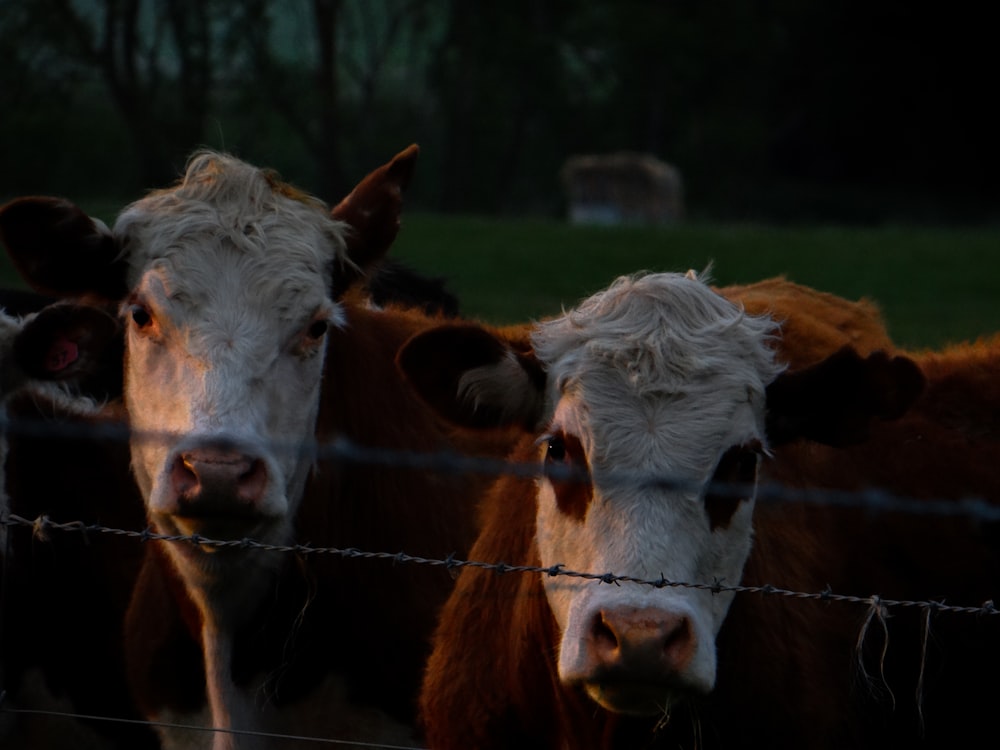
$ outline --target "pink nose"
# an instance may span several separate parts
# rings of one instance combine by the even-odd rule
[[[591,668],[598,672],[612,673],[627,679],[656,681],[685,672],[694,657],[697,643],[690,620],[685,616],[654,608],[622,607],[598,611],[592,620],[586,644],[586,651]]]
[[[200,448],[177,454],[171,469],[171,486],[180,503],[190,510],[199,509],[210,512],[223,512],[236,506],[244,511],[257,509],[264,497],[267,484],[267,471],[264,463],[261,459],[232,450],[212,448]]]

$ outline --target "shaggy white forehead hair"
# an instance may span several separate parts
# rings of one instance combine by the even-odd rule
[[[766,385],[780,373],[783,367],[775,361],[771,343],[778,332],[778,325],[770,317],[750,315],[709,288],[706,283],[690,274],[659,273],[623,277],[561,317],[541,324],[532,337],[534,350],[560,388],[597,364],[605,364],[623,375],[640,395],[680,394],[706,374],[745,385],[762,394]]]
[[[627,460],[637,465],[669,464],[668,469],[702,475],[707,469],[706,456],[714,460],[716,450],[725,450],[724,440],[763,439],[764,389],[783,369],[775,360],[771,343],[779,328],[771,318],[750,316],[692,275],[665,273],[622,277],[563,316],[540,325],[532,338],[536,354],[549,372],[549,416],[561,398],[572,393],[585,409],[592,436],[580,435],[595,453],[590,457],[598,464],[609,465]],[[637,429],[646,437],[637,440]]]
[[[282,307],[296,308],[297,296],[321,280],[328,289],[334,261],[346,262],[344,236],[346,225],[331,218],[327,204],[282,182],[275,173],[257,168],[229,155],[202,150],[191,157],[184,176],[175,187],[154,192],[125,208],[117,219],[113,232],[121,241],[129,262],[128,286],[134,287],[143,271],[151,267],[169,268],[173,276],[193,285],[201,284],[207,291],[220,280],[212,275],[219,269],[205,267],[205,247],[222,248],[239,256],[236,262],[249,271],[258,284],[254,292],[276,304],[279,314]],[[197,295],[197,288],[169,291]]]

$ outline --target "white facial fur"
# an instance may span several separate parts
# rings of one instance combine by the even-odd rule
[[[543,567],[561,563],[568,569],[694,583],[738,583],[751,545],[752,497],[738,504],[725,523],[713,524],[705,507],[705,489],[725,451],[739,445],[764,446],[764,388],[780,372],[767,343],[776,330],[771,320],[748,317],[694,278],[671,274],[622,279],[563,318],[542,325],[534,338],[535,350],[549,373],[550,434],[573,441],[580,455],[570,463],[589,468],[593,483],[586,502],[571,513],[558,499],[559,488],[546,478],[538,481],[537,543]],[[546,595],[562,635],[558,658],[559,677],[566,683],[582,683],[590,696],[609,709],[630,713],[648,713],[668,709],[676,691],[710,691],[716,678],[714,640],[733,597],[694,588],[599,584],[585,579],[545,576]],[[673,652],[660,668],[647,663],[661,659],[661,653],[637,657],[639,675],[613,662],[625,647],[608,634],[617,628],[645,632],[663,627],[661,638]],[[652,476],[682,483],[680,487],[655,487],[632,480]]]

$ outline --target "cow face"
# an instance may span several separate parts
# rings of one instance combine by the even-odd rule
[[[330,298],[332,268],[343,250],[342,227],[318,203],[285,187],[263,172],[230,158],[207,154],[193,159],[181,185],[152,195],[124,209],[113,229],[128,259],[127,287],[131,290],[122,308],[127,321],[124,397],[133,430],[132,462],[152,522],[159,532],[227,539],[255,538],[267,542],[285,542],[311,461],[308,451],[317,415],[326,331],[342,322],[339,306]],[[210,547],[170,545],[184,566],[198,570],[219,564]]]
[[[738,582],[751,545],[753,489],[759,455],[765,448],[765,386],[780,372],[766,343],[775,330],[770,319],[750,318],[691,278],[664,275],[620,282],[565,317],[540,326],[533,338],[535,352],[547,371],[549,414],[537,457],[548,467],[568,467],[588,481],[545,477],[537,483],[536,543],[541,565],[681,582]],[[689,587],[597,586],[584,579],[556,576],[544,578],[546,596],[561,633],[557,672],[564,683],[579,684],[603,707],[623,713],[655,713],[670,707],[675,693],[710,690],[715,680],[714,642],[732,596]],[[722,494],[712,481],[742,484],[743,495]]]

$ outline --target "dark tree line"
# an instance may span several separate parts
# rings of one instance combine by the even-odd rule
[[[332,201],[371,168],[414,140],[424,147],[413,199],[424,208],[446,211],[558,213],[562,208],[557,169],[570,154],[625,149],[648,151],[681,168],[694,216],[789,220],[997,219],[995,80],[998,69],[987,5],[961,2],[944,7],[895,0],[799,2],[795,0],[474,0],[8,0],[0,8],[0,48],[7,51],[0,75],[6,108],[0,123],[0,197],[38,191],[130,197],[175,178],[190,151],[200,146],[223,148],[272,167]]]

